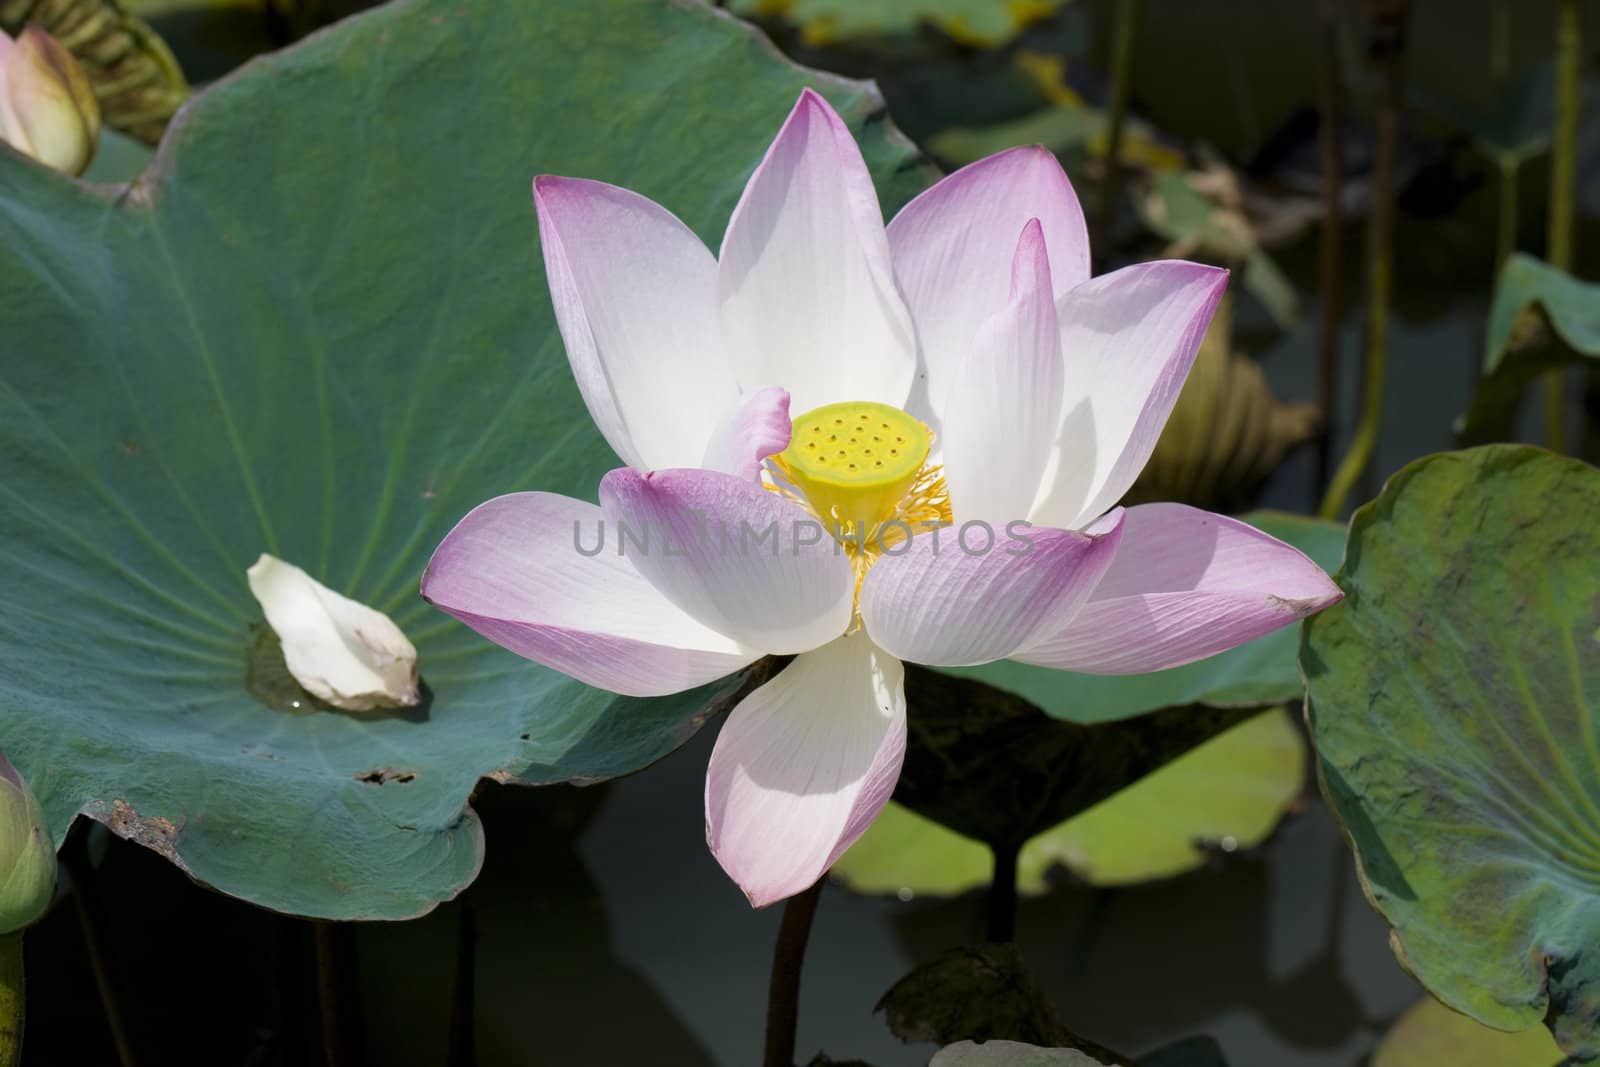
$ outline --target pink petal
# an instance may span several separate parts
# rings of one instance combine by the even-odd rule
[[[625,553],[640,572],[671,601],[707,626],[750,647],[777,654],[801,653],[839,637],[849,624],[854,584],[852,567],[836,541],[807,513],[758,484],[716,471],[668,470],[646,475],[624,468],[607,473],[600,485],[601,508],[612,524],[622,524],[632,536]]]
[[[1114,557],[1120,536],[1120,513],[1111,514],[1089,534],[1021,525],[1009,530],[995,530],[993,545],[984,551],[987,538],[981,522],[919,535],[875,562],[860,590],[860,612],[867,631],[879,646],[901,659],[938,666],[967,666],[1005,658],[1063,627],[1087,600]]]
[[[1029,221],[1022,231],[1012,267],[1012,287],[1009,305],[982,323],[970,353],[960,360],[944,415],[943,460],[956,522],[980,518],[1002,529],[1007,522],[1028,518],[1060,420],[1063,369],[1059,331],[1043,230],[1037,219]]]
[[[632,696],[662,695],[691,688],[740,669],[761,655],[701,625],[667,600],[618,552],[615,534],[597,506],[550,493],[528,492],[497,497],[477,507],[454,528],[435,551],[422,581],[422,597],[489,639],[518,654],[597,687]],[[588,555],[603,538],[606,547]]]
[[[756,907],[764,907],[810,887],[867,828],[888,801],[900,773],[906,738],[903,667],[859,632],[802,655],[736,707],[720,731],[708,769],[706,785],[707,840],[715,857]]]
[[[910,317],[895,284],[881,214],[871,179],[849,130],[822,97],[806,89],[750,179],[730,221],[720,253],[718,287],[724,336],[741,384],[776,383],[790,390],[797,413],[842,400],[866,400],[901,406],[916,370],[916,343]]]
[[[1120,500],[1147,462],[1177,398],[1228,278],[1228,271],[1175,259],[1133,265],[1082,284],[1058,302],[1066,383],[1062,405],[1062,423],[1031,519],[1040,524],[1077,530]]]
[[[783,450],[789,443],[792,427],[789,413],[790,397],[787,391],[775,386],[768,386],[741,396],[723,417],[712,436],[701,465],[705,469],[720,471],[746,480],[760,481],[763,459]]]
[[[1328,607],[1343,597],[1339,589],[1315,563],[1296,549],[1239,521],[1179,504],[1159,503],[1127,508],[1122,541],[1110,568],[1086,605],[1068,625],[1013,658],[1050,667],[1097,674],[1141,673],[1174,667],[1224,651]]]
[[[543,176],[534,181],[534,197],[551,297],[574,375],[594,421],[623,462],[640,470],[699,465],[717,419],[739,394],[722,342],[717,316],[715,260],[698,238],[672,214],[639,194],[600,182]]]
[[[908,409],[938,429],[957,366],[968,352],[980,324],[1006,307],[1016,235],[1031,218],[1039,220],[1047,247],[1055,296],[1061,296],[1089,277],[1089,243],[1082,211],[1071,185],[1054,156],[1040,146],[1014,148],[980,160],[948,176],[906,205],[889,224],[888,235],[896,275],[917,329],[927,379],[914,390]]]

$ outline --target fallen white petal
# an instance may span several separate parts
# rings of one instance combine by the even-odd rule
[[[337,708],[359,711],[416,705],[420,699],[414,646],[386,615],[328,589],[300,568],[264,553],[247,572],[250,588],[280,640],[288,670],[302,687],[319,699]]]

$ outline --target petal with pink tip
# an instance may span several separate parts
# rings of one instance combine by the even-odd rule
[[[895,283],[881,213],[871,179],[848,128],[822,97],[806,89],[750,179],[728,225],[719,257],[718,292],[725,340],[741,384],[777,383],[790,391],[797,414],[837,401],[864,400],[902,406],[916,370],[916,343],[910,317]]]
[[[723,348],[717,316],[715,259],[698,238],[672,214],[641,195],[600,182],[541,175],[533,185],[547,278],[559,328],[580,390],[594,421],[623,462],[640,470],[699,465],[718,419],[739,394],[733,370]]]
[[[763,459],[783,450],[788,445],[792,430],[789,412],[790,396],[783,388],[768,386],[741,396],[722,417],[711,438],[701,465],[705,469],[720,471],[746,480],[760,481]]]
[[[1161,260],[1128,267],[1093,279],[1077,287],[1058,302],[1065,375],[1061,422],[1031,518],[1039,524],[1077,530],[1118,502],[1144,468],[1175,403],[1228,278],[1228,271],[1184,261]]]
[[[1112,513],[1089,533],[1020,526],[994,532],[994,541],[985,549],[985,527],[980,523],[918,535],[874,563],[860,590],[860,612],[866,630],[880,647],[903,660],[938,666],[970,666],[1004,658],[1065,626],[1087,600],[1112,562],[1120,536],[1120,513]]]
[[[803,652],[829,642],[844,632],[850,620],[854,585],[853,569],[839,546],[809,514],[756,483],[715,471],[679,469],[644,475],[623,467],[608,473],[600,484],[601,509],[627,543],[626,554],[636,568],[671,601],[711,629],[765,652],[783,654]]]
[[[1242,522],[1183,505],[1162,503],[1130,507],[1125,512],[1124,534],[1112,565],[1088,602],[1069,624],[1012,658],[1049,667],[1098,674],[1142,673],[1178,666],[1224,651],[1322,610],[1341,599],[1342,593],[1321,568],[1298,550]]]
[[[888,801],[899,776],[907,737],[902,665],[858,632],[798,657],[775,678],[745,698],[730,715],[719,734],[708,768],[705,797],[708,844],[721,865],[756,907],[764,907],[811,887],[866,829]]]
[[[1002,529],[1008,522],[1028,518],[1060,420],[1063,368],[1058,325],[1043,231],[1038,220],[1030,220],[1022,231],[1012,268],[1012,288],[1009,304],[982,324],[969,354],[959,362],[944,415],[943,462],[956,522],[980,519]]]
[[[660,594],[617,550],[617,541],[597,506],[554,494],[528,491],[494,498],[471,511],[435,550],[422,581],[422,597],[489,639],[518,654],[597,687],[632,696],[662,695],[691,688],[740,669],[761,655],[695,621]]]
[[[926,375],[914,389],[907,408],[938,430],[957,367],[970,349],[980,324],[1006,307],[1016,236],[1030,219],[1039,219],[1047,249],[1054,294],[1058,298],[1089,277],[1089,244],[1082,208],[1056,157],[1038,145],[1010,149],[971,164],[951,174],[908,203],[887,226],[896,275],[916,326]]]

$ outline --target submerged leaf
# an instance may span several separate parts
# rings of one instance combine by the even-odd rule
[[[1562,1053],[1545,1027],[1537,1025],[1521,1032],[1507,1033],[1489,1028],[1443,1005],[1431,997],[1425,997],[1404,1014],[1385,1035],[1374,1054],[1371,1067],[1556,1067],[1563,1062]]]
[[[1015,846],[1102,801],[1251,715],[1248,710],[1197,707],[1173,709],[1122,721],[1085,726],[1055,720],[1024,700],[971,679],[959,679],[907,664],[908,739],[906,757],[894,798],[901,804],[960,833],[993,846]]]
[[[1232,727],[1076,816],[1028,840],[1018,859],[1018,891],[1026,896],[1046,892],[1050,870],[1061,866],[1089,885],[1123,885],[1178,875],[1203,864],[1213,850],[1249,849],[1263,842],[1300,794],[1304,781],[1304,744],[1286,712],[1276,708]],[[948,829],[893,802],[834,866],[831,874],[856,892],[948,896],[987,885],[992,871],[992,857],[986,845]]]
[[[1600,1050],[1600,836],[1600,522],[1600,470],[1527,446],[1492,446],[1424,458],[1403,469],[1352,520],[1347,562],[1338,576],[1346,600],[1306,622],[1301,660],[1308,686],[1308,717],[1325,795],[1349,837],[1368,898],[1394,929],[1390,940],[1399,959],[1443,1003],[1496,1029],[1521,1030],[1545,1020],[1566,1053],[1585,1060]]]

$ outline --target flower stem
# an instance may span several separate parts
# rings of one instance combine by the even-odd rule
[[[1515,160],[1498,160],[1498,219],[1495,270],[1496,278],[1516,248],[1519,190],[1518,184],[1520,165]]]
[[[1550,203],[1546,254],[1550,264],[1566,272],[1571,270],[1574,252],[1575,216],[1575,190],[1577,159],[1577,130],[1580,99],[1581,51],[1580,0],[1559,0],[1556,45],[1556,91]],[[1552,370],[1544,378],[1544,416],[1546,440],[1550,448],[1559,452],[1565,450],[1564,401],[1564,371]]]
[[[1105,167],[1098,235],[1094,245],[1105,255],[1111,251],[1111,234],[1116,214],[1121,164],[1121,145],[1131,81],[1133,47],[1140,15],[1142,0],[1119,0],[1114,31],[1110,95],[1108,103],[1105,151]]]
[[[1327,487],[1332,467],[1338,415],[1343,223],[1342,79],[1339,64],[1340,55],[1338,22],[1341,0],[1322,0],[1320,7],[1320,27],[1323,49],[1320,92],[1321,101],[1320,150],[1323,185],[1323,215],[1320,234],[1319,291],[1320,310],[1317,395],[1321,432],[1318,442],[1315,493]]]
[[[794,1067],[801,972],[808,940],[825,876],[809,888],[785,902],[771,969],[763,1067]]]
[[[1397,130],[1402,99],[1401,76],[1405,19],[1408,0],[1384,0],[1374,18],[1373,55],[1383,63],[1384,91],[1378,114],[1378,137],[1368,235],[1368,302],[1366,332],[1367,351],[1362,407],[1356,432],[1327,489],[1320,511],[1323,518],[1336,519],[1342,514],[1348,497],[1361,479],[1374,454],[1382,422],[1387,358],[1387,323],[1392,282],[1392,220],[1394,205],[1394,178]]]
[[[16,1067],[20,1063],[25,1019],[25,987],[22,930],[0,936],[0,1067]]]
[[[1014,845],[991,845],[993,869],[988,899],[986,941],[997,943],[1014,941],[1017,904],[1017,884],[1019,847]]]

